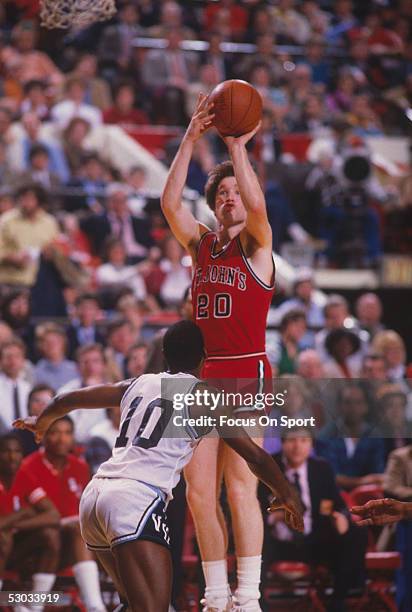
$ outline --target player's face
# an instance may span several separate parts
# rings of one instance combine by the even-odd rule
[[[73,429],[70,423],[66,421],[56,421],[49,429],[44,439],[44,443],[46,452],[55,457],[66,457],[72,449],[74,445],[74,434]]]
[[[9,440],[0,447],[0,473],[11,475],[15,474],[20,466],[21,462],[23,458],[23,453],[21,445],[15,440]]]
[[[246,221],[246,210],[241,199],[240,194],[235,177],[225,177],[219,184],[216,192],[215,205],[215,213],[218,220],[224,226],[230,226],[243,221]]]

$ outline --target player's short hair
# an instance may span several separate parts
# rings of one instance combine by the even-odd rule
[[[220,183],[224,178],[228,177],[235,176],[233,164],[231,161],[226,161],[221,163],[216,166],[209,172],[207,182],[205,188],[205,193],[206,201],[211,210],[215,211],[215,202],[217,190]]]
[[[204,356],[204,342],[202,333],[199,327],[191,321],[185,320],[177,323],[171,326],[164,335],[163,344],[163,348],[164,356],[168,364],[171,369],[186,372],[194,370],[200,363]]]

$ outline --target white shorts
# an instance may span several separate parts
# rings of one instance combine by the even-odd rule
[[[93,478],[86,487],[81,497],[79,510],[81,531],[83,539],[90,550],[108,550],[122,543],[138,539],[154,541],[169,548],[170,543],[169,532],[165,510],[166,506],[166,496],[162,491],[145,483],[131,479],[115,478]]]

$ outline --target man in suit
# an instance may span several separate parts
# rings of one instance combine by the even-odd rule
[[[99,214],[93,214],[81,221],[81,228],[87,235],[91,242],[94,252],[99,255],[103,255],[103,247],[107,237],[112,236],[121,239],[124,245],[130,264],[136,263],[146,257],[149,249],[154,243],[150,233],[150,221],[132,216],[128,207],[128,199],[129,191],[127,186],[119,183],[110,184],[107,190],[107,212]]]
[[[18,413],[22,418],[28,416],[27,404],[31,386],[24,377],[25,363],[25,347],[23,342],[19,338],[14,338],[1,345],[0,352],[0,395],[1,399],[0,420],[0,434],[5,433],[11,429],[11,423]]]
[[[179,28],[168,28],[166,35],[167,47],[163,49],[153,49],[147,53],[142,69],[142,74],[144,85],[152,93],[156,117],[161,119],[172,125],[185,125],[187,121],[187,115],[185,107],[185,95],[189,82],[193,81],[196,76],[198,65],[198,57],[192,52],[181,50],[182,34]]]
[[[100,331],[97,324],[100,317],[100,306],[98,296],[92,293],[85,293],[78,296],[75,302],[75,317],[66,329],[66,333],[68,342],[69,349],[68,354],[73,359],[78,348],[87,344],[93,344],[97,343],[103,345],[105,344],[105,337]]]
[[[119,10],[118,15],[118,22],[105,28],[101,37],[98,49],[98,55],[99,63],[105,75],[110,76],[120,73],[126,73],[129,68],[133,50],[133,40],[139,36],[144,35],[144,29],[139,26],[139,13],[135,2],[125,2]]]
[[[273,455],[285,475],[295,486],[304,506],[304,534],[297,536],[290,531],[283,521],[280,513],[274,513],[267,518],[264,557],[267,563],[279,560],[291,560],[308,563],[312,565],[325,564],[330,568],[334,579],[334,594],[330,609],[336,612],[344,609],[344,600],[350,588],[362,588],[364,583],[364,558],[366,547],[366,531],[355,528],[351,522],[349,511],[339,493],[332,469],[325,460],[312,456],[313,445],[311,433],[304,429],[289,429],[282,439],[282,452]],[[266,509],[268,500],[261,485],[261,498]]]

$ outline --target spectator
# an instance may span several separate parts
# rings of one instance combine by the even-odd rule
[[[6,567],[18,570],[19,575],[29,571],[31,575],[33,592],[47,592],[51,590],[55,580],[55,575],[53,566],[56,559],[56,551],[53,545],[53,535],[59,524],[59,514],[38,480],[31,474],[23,473],[20,469],[23,457],[23,450],[18,437],[13,434],[6,434],[0,438],[0,528],[2,536],[0,546],[0,591],[2,586]],[[31,571],[27,562],[28,558],[34,561]]]
[[[70,173],[74,176],[78,175],[79,171],[82,166],[83,160],[86,152],[86,148],[84,142],[91,128],[90,124],[87,120],[77,117],[71,119],[63,133],[64,151],[70,169]]]
[[[17,172],[27,171],[30,163],[30,153],[33,147],[37,145],[43,146],[47,149],[49,160],[49,170],[59,177],[60,181],[64,182],[68,180],[69,176],[69,169],[62,146],[55,140],[48,136],[42,127],[39,117],[34,112],[28,112],[23,115],[21,122],[24,130],[19,137],[17,137],[9,147],[9,154],[13,169]]]
[[[28,404],[27,408],[29,417],[30,416],[38,417],[43,411],[49,403],[55,394],[55,390],[47,384],[38,384],[33,387],[30,392],[28,398]],[[33,433],[27,430],[15,430],[15,434],[19,438],[23,448],[24,457],[40,449],[40,445],[36,443]]]
[[[147,344],[143,342],[139,342],[134,345],[131,348],[128,355],[126,368],[128,377],[137,378],[145,373],[146,369],[148,348]]]
[[[224,11],[228,12],[228,20],[230,24],[230,38],[236,40],[241,41],[246,31],[248,20],[248,15],[247,11],[244,7],[240,6],[232,0],[223,0],[218,5],[214,4],[207,4],[204,15],[205,25],[205,29],[209,32],[214,30],[216,25],[216,21],[219,12]]]
[[[163,258],[160,262],[160,268],[164,275],[163,279],[160,286],[159,295],[162,304],[169,308],[176,307],[181,302],[181,296],[185,289],[191,281],[191,274],[188,266],[189,262],[184,263],[186,258],[182,248],[173,236],[170,236],[165,239],[163,246]]]
[[[390,453],[395,449],[400,448],[412,443],[412,427],[411,423],[407,421],[406,412],[408,401],[407,395],[401,386],[389,383],[380,385],[375,393],[376,402],[374,406],[376,414],[376,420],[379,421],[377,433],[383,440],[385,447],[385,463]]]
[[[7,158],[7,144],[0,139],[0,179],[2,187],[2,200],[7,195],[8,191],[8,186],[12,184],[13,176],[9,162]],[[0,214],[5,212],[4,202],[1,207]],[[1,121],[1,109],[0,111],[0,123]],[[9,192],[10,195],[10,189]]]
[[[145,209],[147,203],[146,190],[146,185],[147,173],[144,167],[140,166],[132,166],[129,170],[125,177],[125,182],[129,188],[128,199],[128,207],[132,215],[136,218],[147,219],[147,215]]]
[[[112,102],[112,97],[108,83],[103,79],[97,76],[97,56],[91,53],[82,53],[77,60],[73,71],[69,76],[80,78],[86,83],[86,88],[84,101],[85,103],[98,108],[103,112],[110,107]]]
[[[274,31],[274,25],[271,12],[270,7],[266,6],[263,4],[258,3],[252,10],[249,16],[249,22],[247,30],[245,34],[245,42],[250,42],[255,43],[259,36],[266,35],[273,35]]]
[[[31,305],[29,292],[25,289],[16,289],[9,292],[4,298],[1,309],[1,317],[3,321],[9,325],[14,335],[20,338],[25,344],[27,350],[28,356],[32,361],[35,356],[36,352],[34,344],[34,325],[31,320]],[[3,342],[0,339],[0,344]]]
[[[370,381],[386,381],[388,378],[386,363],[384,356],[378,353],[367,353],[363,359],[361,372],[360,376]]]
[[[104,344],[104,336],[99,330],[98,323],[101,318],[101,313],[98,295],[91,293],[83,293],[76,298],[75,305],[75,315],[71,323],[66,329],[66,334],[69,345],[68,355],[72,358],[80,346],[91,344]]]
[[[324,314],[323,310],[325,302],[324,296],[315,290],[313,271],[307,268],[297,270],[293,286],[293,297],[282,303],[274,312],[270,320],[272,324],[277,324],[287,312],[293,309],[299,309],[305,312],[306,317],[306,321],[309,328],[319,328],[324,326]],[[314,347],[314,331],[308,330],[301,340],[300,348]]]
[[[386,362],[388,379],[390,382],[405,383],[406,373],[406,351],[405,344],[401,336],[396,332],[392,330],[385,330],[377,333],[372,342],[372,349],[383,355]]]
[[[117,367],[121,378],[124,378],[126,374],[127,360],[130,351],[132,347],[138,339],[131,323],[131,322],[125,319],[119,319],[121,320],[114,321],[109,325],[107,333],[107,345],[106,356],[113,360]]]
[[[133,40],[139,36],[144,35],[144,31],[139,24],[139,11],[137,6],[132,2],[124,2],[117,14],[118,19],[118,23],[105,28],[101,37],[98,50],[99,63],[104,74],[111,79],[119,73],[125,73],[130,69],[130,65],[133,49]]]
[[[110,458],[117,438],[119,434],[119,430],[121,417],[121,411],[119,406],[115,408],[107,410],[107,419],[93,426],[90,435],[90,439],[86,445],[85,456],[87,462],[93,475],[95,474],[102,463]]]
[[[382,303],[378,296],[375,293],[369,292],[361,295],[357,300],[355,304],[355,312],[358,320],[358,324],[361,329],[367,331],[371,340],[375,337],[377,333],[383,331],[384,327],[382,323],[383,310]]]
[[[306,379],[315,380],[324,378],[325,374],[323,364],[317,352],[312,349],[306,349],[299,353],[296,360],[296,374]]]
[[[295,10],[296,0],[280,0],[272,9],[272,15],[275,28],[275,32],[281,43],[292,44],[306,44],[310,36],[310,26],[305,16]]]
[[[36,329],[36,333],[42,357],[35,366],[34,375],[36,384],[42,383],[52,386],[56,389],[61,387],[77,376],[77,368],[75,363],[66,358],[67,340],[66,334],[63,327],[53,324],[39,325]]]
[[[67,184],[67,194],[65,198],[64,205],[65,210],[72,212],[76,212],[80,210],[90,210],[99,213],[102,209],[102,202],[105,197],[107,185],[105,178],[105,173],[104,164],[97,153],[91,151],[83,154],[81,166],[78,171],[76,176],[69,180]]]
[[[133,337],[138,341],[142,340],[142,335],[144,324],[144,316],[147,312],[146,305],[138,301],[131,292],[124,292],[119,298],[116,303],[116,311],[119,315],[121,319],[125,319],[131,325]]]
[[[87,386],[103,384],[109,381],[106,370],[106,362],[102,346],[98,344],[85,344],[78,349],[76,353],[76,359],[79,375],[57,391],[60,393],[77,389]],[[76,442],[80,444],[86,444],[90,436],[90,431],[94,425],[103,421],[107,418],[105,408],[93,410],[81,409],[75,411],[72,415],[73,420],[75,424],[75,430]]]
[[[271,342],[269,336],[269,342],[267,348],[268,357],[272,367],[277,375],[286,374],[294,374],[296,366],[296,361],[299,351],[299,344],[306,331],[306,319],[305,314],[302,310],[292,309],[285,314],[280,323],[280,332],[276,342]]]
[[[325,327],[315,335],[315,346],[323,362],[329,357],[325,345],[327,334],[332,330],[344,327],[352,331],[357,331],[352,317],[350,316],[348,302],[344,297],[338,294],[330,294],[324,307]],[[356,361],[360,363],[362,357],[362,353],[366,352],[367,348],[368,338],[363,332],[359,334],[361,342],[362,351],[353,356],[352,360],[355,366]]]
[[[303,102],[299,113],[291,124],[290,129],[294,132],[299,132],[308,133],[313,136],[317,136],[325,131],[325,127],[328,122],[326,110],[323,99],[320,95],[309,94]]]
[[[55,533],[55,545],[65,563],[73,566],[73,573],[87,611],[102,612],[106,609],[102,600],[97,564],[93,559],[93,555],[87,548],[81,536],[78,516],[80,497],[90,478],[89,470],[86,463],[71,452],[74,444],[74,428],[72,418],[65,416],[51,425],[44,437],[44,448],[30,455],[24,460],[20,469],[23,474],[33,476],[41,482],[46,493],[60,513],[61,517],[60,529]],[[59,557],[54,569],[55,574],[59,566]]]
[[[51,166],[48,147],[42,144],[35,144],[30,148],[29,157],[29,165],[26,171],[19,175],[16,179],[17,184],[37,183],[52,196],[53,210],[58,209],[59,195],[61,187],[60,177],[51,170]]]
[[[88,122],[91,127],[96,127],[102,124],[102,115],[100,109],[84,102],[86,94],[86,85],[83,79],[76,77],[72,77],[66,80],[65,84],[63,100],[55,105],[51,111],[51,119],[59,129],[63,131],[69,124],[73,118],[81,118]]]
[[[194,80],[197,73],[198,63],[197,56],[191,52],[181,50],[182,32],[175,28],[167,31],[166,37],[167,45],[166,49],[152,49],[147,54],[142,69],[143,82],[153,97],[154,110],[156,119],[165,121],[168,125],[185,125],[187,120],[185,105],[185,93],[190,82]]]
[[[327,40],[332,43],[338,43],[343,42],[350,32],[358,25],[358,21],[353,13],[353,5],[352,0],[336,0],[333,9],[333,14],[330,26],[326,33]]]
[[[49,108],[46,93],[46,82],[39,80],[31,80],[24,84],[24,98],[21,104],[20,110],[23,115],[29,112],[35,114],[40,121],[47,119],[49,114]]]
[[[89,238],[96,254],[102,254],[105,241],[110,235],[117,238],[123,242],[130,263],[135,263],[144,259],[153,243],[150,233],[150,224],[148,220],[135,217],[129,212],[128,204],[129,189],[125,184],[113,183],[107,188],[107,212],[90,216],[81,222],[81,226]]]
[[[276,512],[268,516],[263,557],[267,563],[286,560],[303,562],[316,565],[326,563],[333,573],[334,586],[330,610],[342,610],[350,588],[362,589],[365,581],[364,559],[367,541],[367,531],[356,527],[352,524],[349,512],[337,488],[332,469],[328,462],[315,456],[311,456],[313,448],[310,432],[302,429],[289,431],[282,439],[282,451],[273,457],[287,478],[295,487],[304,507],[304,536],[297,539],[284,523],[282,513]]]
[[[143,277],[140,274],[138,265],[126,265],[127,254],[123,242],[117,238],[109,238],[106,243],[106,261],[96,269],[96,280],[97,284],[100,289],[113,295],[118,294],[121,289],[125,287],[130,287],[134,293],[135,297],[140,300],[146,299],[146,288]]]
[[[10,430],[12,422],[17,418],[23,418],[28,416],[27,407],[27,401],[31,386],[24,377],[25,359],[25,344],[19,339],[15,338],[3,343],[0,347],[0,396],[2,399],[2,406],[0,418],[0,434]]]
[[[42,210],[46,200],[45,192],[39,185],[22,185],[16,192],[16,208],[3,215],[0,231],[0,282],[12,285],[19,285],[32,286],[35,282],[39,265],[41,251],[58,236],[58,226],[54,217]]]
[[[118,84],[115,90],[114,99],[114,105],[104,111],[103,116],[104,122],[108,124],[117,124],[126,129],[133,126],[149,124],[149,120],[146,113],[136,108],[135,89],[133,83],[124,81]]]
[[[385,462],[383,440],[371,436],[372,429],[367,420],[369,409],[368,399],[365,389],[357,383],[346,383],[338,388],[338,398],[336,415],[331,415],[331,421],[324,427],[319,436],[317,450],[320,455],[329,461],[335,473],[337,485],[341,488],[350,490],[358,486],[369,484],[381,486],[383,482],[383,474]]]
[[[230,54],[222,52],[222,38],[218,32],[214,31],[208,33],[206,37],[209,44],[208,48],[201,54],[201,63],[213,66],[217,80],[217,82],[221,82],[227,79],[231,75],[232,65],[232,59]],[[190,115],[190,106],[187,111]]]
[[[349,359],[359,351],[360,347],[360,341],[358,336],[353,332],[342,327],[330,331],[325,340],[325,347],[330,357],[325,361],[324,365],[325,373],[328,378],[356,378],[360,373],[358,360],[354,361]]]
[[[178,29],[181,33],[182,40],[190,40],[195,38],[194,32],[188,27],[184,25],[183,18],[183,11],[181,6],[176,2],[172,0],[168,0],[162,4],[160,11],[160,23],[148,29],[147,33],[150,37],[161,38],[167,38],[169,31]]]
[[[269,71],[271,85],[276,84],[283,75],[283,70],[277,58],[276,47],[276,41],[273,34],[265,34],[260,36],[259,36],[256,42],[256,51],[254,54],[248,55],[240,62],[235,65],[234,69],[235,75],[239,77],[248,79],[255,65],[264,65]]]
[[[216,68],[213,64],[203,64],[199,70],[199,78],[188,85],[186,92],[186,108],[188,115],[192,116],[197,106],[198,98],[200,93],[210,93],[215,86],[219,83],[219,75]],[[203,139],[196,142],[199,143],[206,142]]]
[[[12,71],[21,84],[34,80],[44,81],[53,86],[58,87],[63,83],[64,77],[48,55],[36,49],[38,33],[34,22],[22,21],[14,28],[12,35],[12,41],[14,46],[9,48],[7,55],[3,59],[8,70]]]
[[[312,79],[313,83],[325,86],[325,88],[329,86],[332,74],[330,64],[325,57],[325,44],[322,37],[312,37],[306,45],[304,63],[311,67],[312,73]]]
[[[353,103],[354,97],[358,89],[358,83],[355,77],[354,71],[352,69],[345,67],[339,73],[336,85],[326,99],[326,106],[329,111],[333,113],[345,113],[350,112]]]
[[[381,135],[383,134],[381,123],[379,118],[373,109],[371,97],[367,94],[358,94],[354,96],[350,111],[347,113],[346,118],[353,129],[354,133],[360,136]]]

